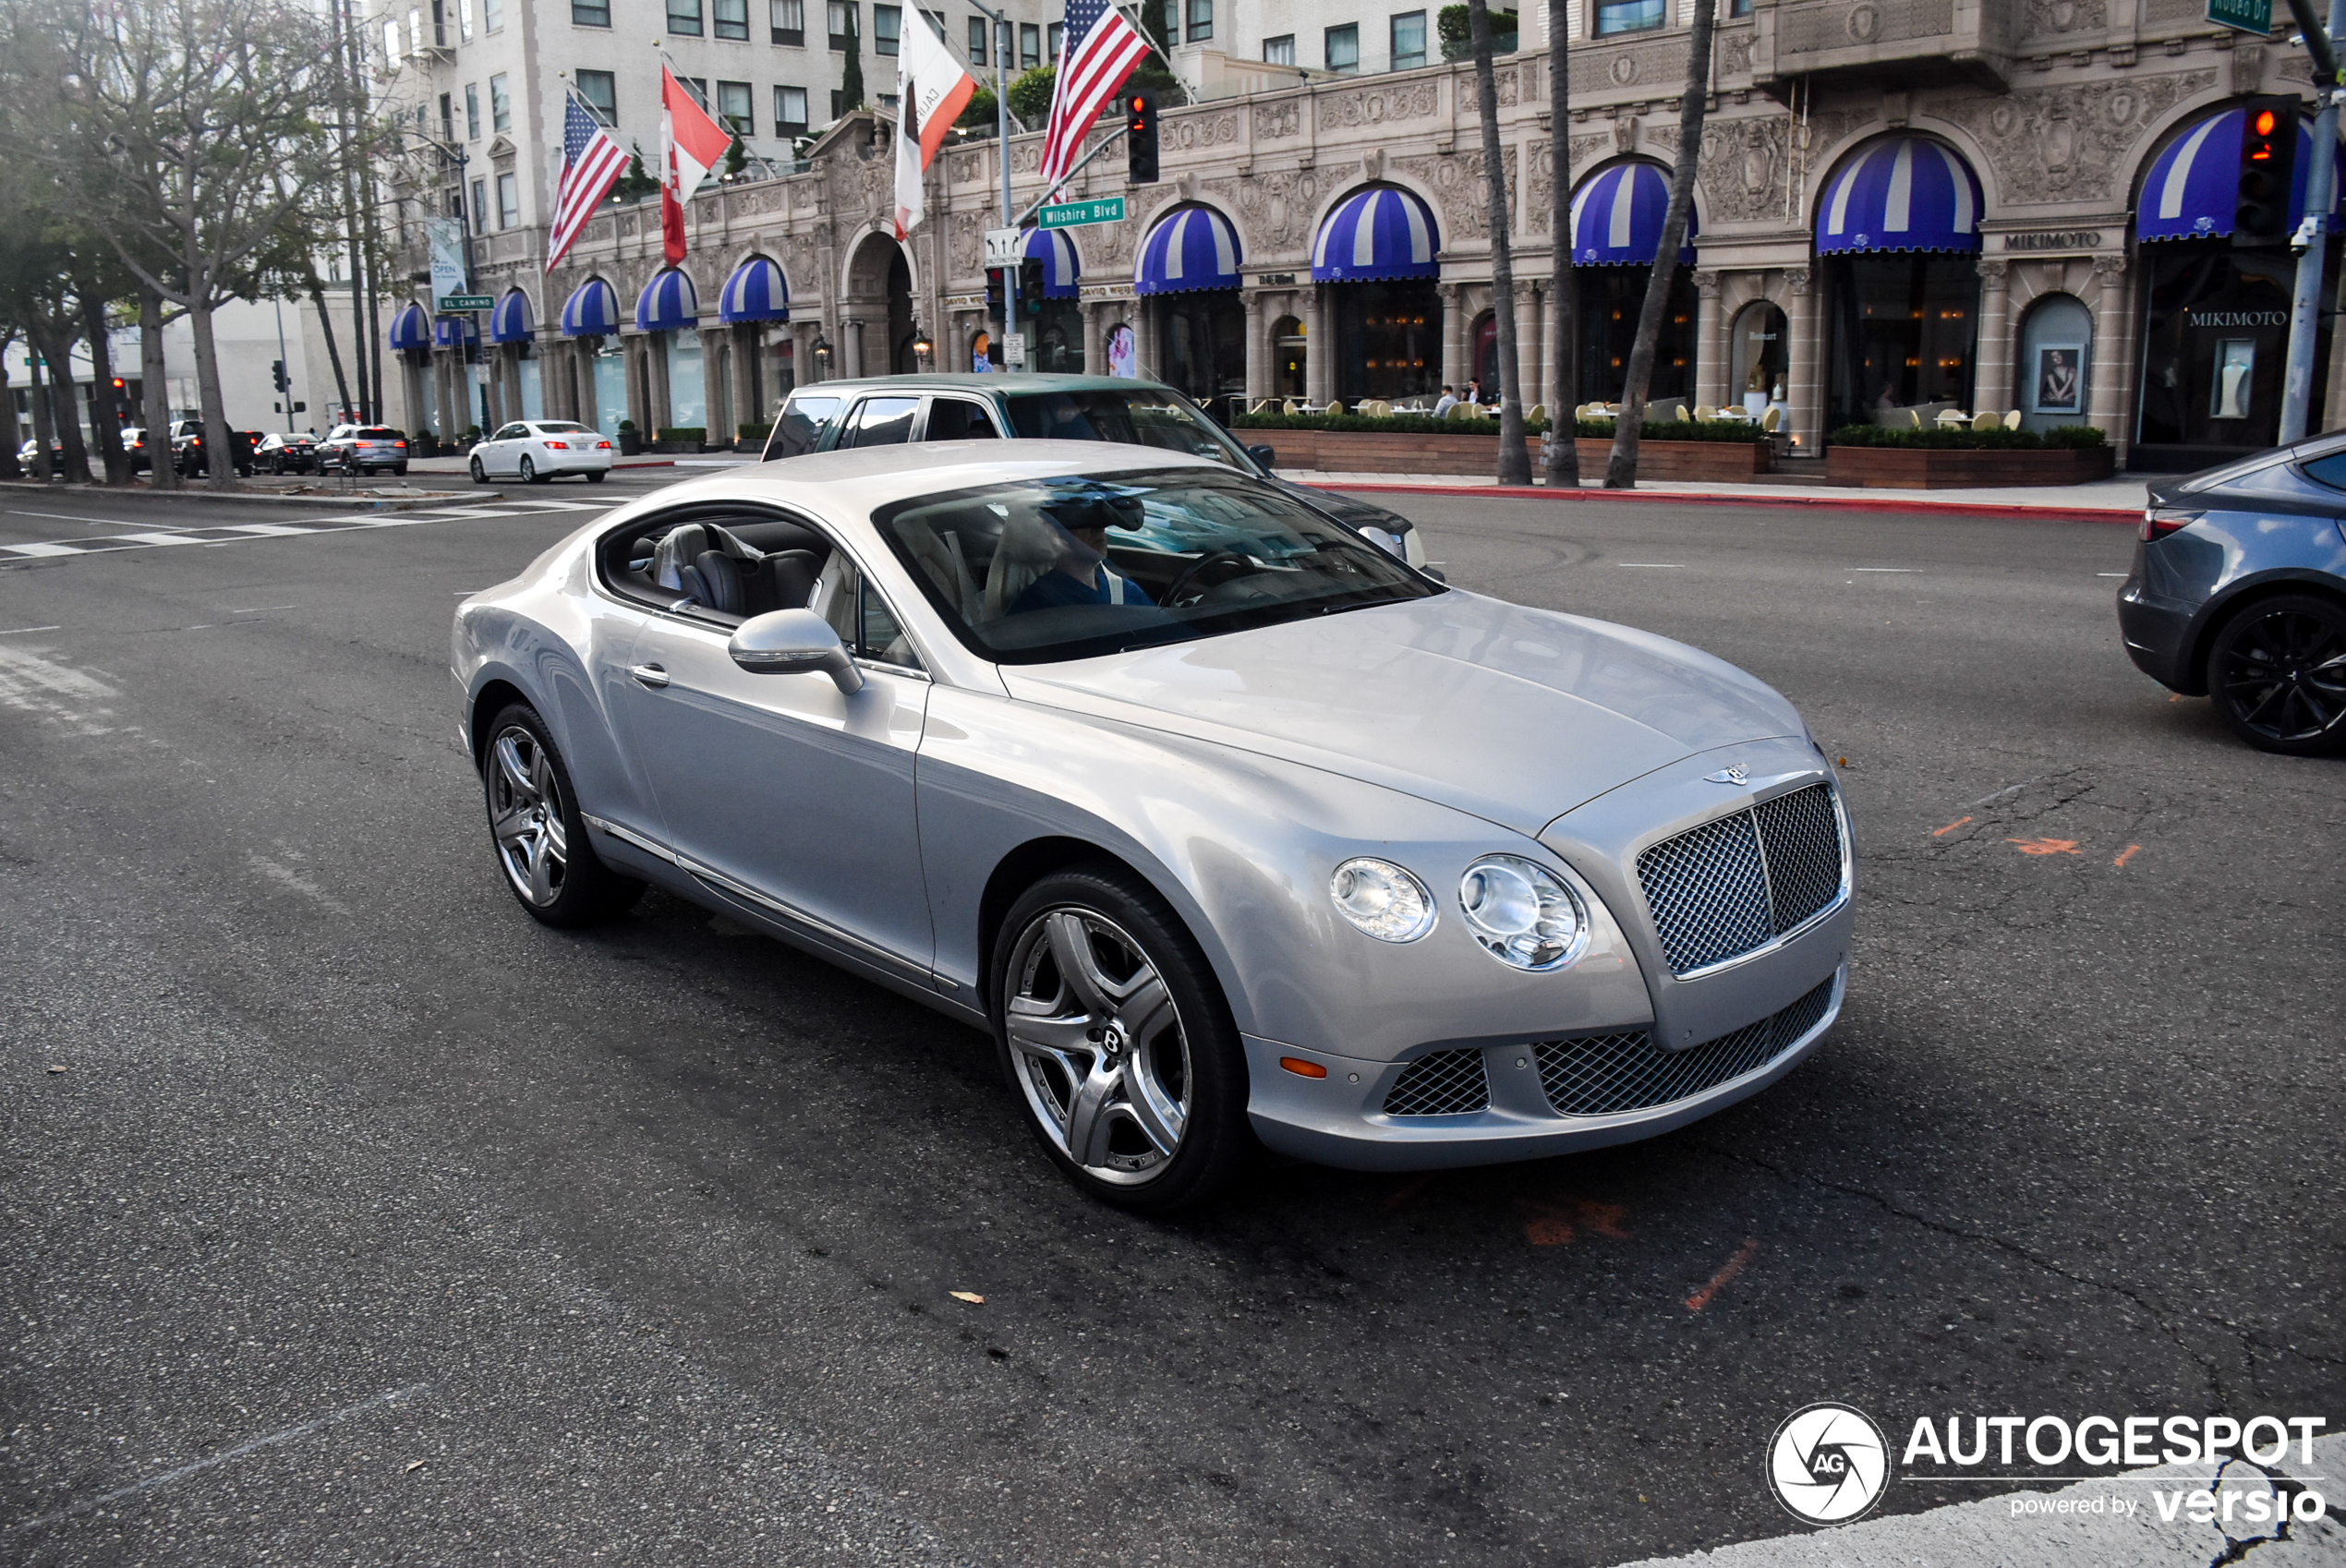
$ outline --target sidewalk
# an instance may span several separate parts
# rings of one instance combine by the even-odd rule
[[[1640,482],[1634,491],[1605,491],[1600,482],[1585,477],[1578,492],[1559,492],[1543,487],[1508,487],[1472,478],[1281,469],[1281,476],[1302,484],[1353,491],[1498,496],[1545,501],[1672,501],[1683,504],[1792,505],[1879,512],[1925,511],[1976,515],[2139,523],[2146,500],[2146,481],[2137,476],[2070,486],[1923,490],[1778,483],[1747,484]]]

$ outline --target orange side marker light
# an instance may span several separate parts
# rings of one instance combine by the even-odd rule
[[[1279,1067],[1285,1070],[1307,1079],[1321,1080],[1327,1078],[1327,1070],[1324,1066],[1291,1056],[1284,1056],[1279,1059]]]

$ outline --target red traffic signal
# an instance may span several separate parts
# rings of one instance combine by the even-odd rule
[[[1147,88],[1127,91],[1124,99],[1129,181],[1133,184],[1150,184],[1159,179],[1159,152],[1155,109],[1157,105],[1155,91]]]
[[[2279,247],[2288,242],[2292,213],[2290,210],[2299,131],[2295,100],[2267,98],[2251,101],[2245,107],[2236,178],[2236,201],[2231,243],[2235,248]]]

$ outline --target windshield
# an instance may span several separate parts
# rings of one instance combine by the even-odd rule
[[[1012,394],[1006,399],[1012,428],[1020,438],[1100,440],[1149,446],[1210,458],[1246,471],[1252,467],[1235,443],[1186,400],[1167,392],[1136,388],[1132,390],[1052,391]]]
[[[1091,478],[1073,476],[1006,483],[898,503],[874,514],[881,534],[963,644],[985,657],[1009,663],[1047,662],[1201,638],[1362,607],[1428,597],[1443,590],[1352,532],[1256,479],[1209,469],[1181,468]]]

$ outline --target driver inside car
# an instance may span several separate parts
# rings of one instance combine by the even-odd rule
[[[1051,570],[1043,573],[1017,597],[1010,611],[1014,615],[1045,609],[1099,604],[1151,606],[1155,602],[1140,585],[1116,573],[1106,560],[1106,537],[1108,527],[1138,528],[1142,521],[1140,501],[1130,498],[1088,495],[1058,498],[1042,508],[1061,530],[1061,549]],[[1130,520],[1122,514],[1129,507]]]

